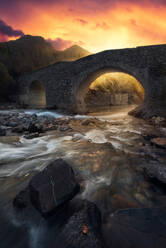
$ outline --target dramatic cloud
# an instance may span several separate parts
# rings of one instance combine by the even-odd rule
[[[61,5],[66,6],[73,10],[79,6],[81,8],[95,10],[96,12],[96,8],[101,9],[105,8],[105,6],[110,6],[110,7],[114,6],[118,4],[136,4],[142,6],[147,5],[162,6],[166,6],[166,1],[164,0],[116,0],[83,0],[85,1],[79,0],[27,0],[1,0],[0,3],[0,9],[5,10],[10,13],[13,10],[20,10],[20,6],[25,6],[27,3],[32,5],[45,6]]]
[[[100,28],[106,30],[110,29],[110,26],[105,22],[101,22],[103,23],[97,23],[95,27],[96,28]]]
[[[55,38],[57,39],[52,40],[54,39],[47,39],[48,43],[49,42],[53,45],[56,50],[63,50],[67,48],[72,46],[73,45],[84,45],[84,42],[80,41],[76,42],[74,42],[70,40],[66,40],[59,38]]]
[[[47,41],[51,43],[55,48],[57,50],[63,50],[73,45],[74,43],[72,41],[68,40],[64,40],[60,38],[56,38],[55,40],[51,39],[47,39]]]
[[[162,43],[166,43],[166,37],[165,33],[166,27],[166,0],[81,0],[0,0],[0,18],[19,30],[15,30],[9,26],[17,34],[22,30],[26,33],[33,35],[37,35],[42,36],[47,39],[58,49],[62,50],[72,45],[77,44],[81,45],[84,41],[84,48],[92,52],[97,52],[102,50],[119,48],[132,47],[143,45],[149,45]],[[0,40],[6,40],[12,36],[10,36],[1,31],[0,32]],[[4,23],[0,23],[3,27],[4,30]],[[80,40],[83,42],[74,42]]]
[[[82,24],[83,25],[89,24],[88,23],[86,20],[77,18],[76,21]]]
[[[12,27],[8,25],[2,20],[0,20],[0,41],[4,41],[8,39],[8,37],[16,37],[23,36],[24,34],[21,30],[17,30],[12,28]]]

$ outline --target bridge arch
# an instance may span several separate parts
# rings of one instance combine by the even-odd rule
[[[87,56],[78,60],[70,62],[59,62],[33,72],[29,74],[22,75],[18,80],[18,102],[24,106],[28,106],[29,100],[29,87],[34,80],[38,80],[44,83],[46,88],[47,108],[52,108],[56,105],[56,108],[70,112],[76,112],[74,113],[84,112],[83,93],[84,91],[93,80],[102,74],[110,72],[124,72],[136,78],[142,85],[145,91],[145,97],[143,103],[133,112],[134,116],[145,118],[150,118],[154,116],[161,116],[166,117],[166,96],[165,98],[166,90],[166,45],[159,45],[157,46],[148,46],[124,49],[109,50]]]
[[[92,83],[94,81],[101,76],[108,73],[123,73],[131,76],[137,80],[144,90],[144,101],[146,98],[146,86],[143,80],[137,71],[122,69],[114,67],[111,67],[107,68],[101,68],[96,70],[89,73],[83,78],[80,81],[75,92],[75,99],[76,105],[75,107],[77,112],[82,113],[83,113],[87,112],[85,100],[85,96],[89,87]]]
[[[29,106],[35,108],[45,108],[46,106],[46,90],[44,85],[41,81],[37,80],[35,80],[31,82],[29,89]]]

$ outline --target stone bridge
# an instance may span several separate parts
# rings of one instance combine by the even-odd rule
[[[145,91],[145,98],[143,104],[138,108],[136,113],[145,117],[149,117],[155,115],[166,116],[166,45],[157,45],[155,46],[147,46],[127,49],[109,50],[85,57],[73,62],[59,62],[47,67],[26,75],[20,77],[18,81],[19,85],[20,101],[24,104],[33,107],[34,98],[32,100],[32,88],[36,89],[41,88],[45,89],[46,99],[46,107],[51,108],[57,108],[76,113],[84,113],[86,110],[84,101],[84,97],[91,82],[104,73],[113,72],[122,72],[127,73],[135,77],[142,85]]]

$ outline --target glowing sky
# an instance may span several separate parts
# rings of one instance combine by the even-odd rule
[[[8,0],[0,0],[0,40],[2,41],[18,37],[19,32],[26,34],[36,35],[40,35],[49,40],[52,41],[57,49],[63,49],[72,45],[73,44],[77,44],[92,52],[97,52],[102,50],[119,48],[132,47],[143,45],[166,43],[166,0],[90,0]],[[8,34],[3,24],[12,29]]]

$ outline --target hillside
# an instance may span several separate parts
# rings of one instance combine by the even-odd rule
[[[24,36],[17,40],[8,42],[0,43],[0,62],[2,62],[7,68],[10,74],[14,77],[18,76],[26,72],[30,72],[38,68],[46,66],[54,62],[55,60],[56,52],[50,43],[46,42],[42,37]]]
[[[48,42],[43,38],[38,36],[34,36],[26,35],[14,41],[0,43],[0,62],[4,64],[9,72],[14,78],[20,75],[49,65],[56,62],[63,61],[70,61],[75,60],[90,54],[89,52],[85,50],[78,46],[73,46],[63,51],[58,51]]]
[[[16,80],[19,76],[25,73],[29,73],[35,70],[49,65],[61,61],[72,61],[80,58],[90,54],[89,52],[78,46],[73,46],[63,51],[58,51],[53,47],[51,43],[47,42],[44,38],[38,36],[34,36],[26,35],[16,40],[7,42],[1,42],[0,45],[0,85],[1,89],[0,94],[0,102],[2,102],[10,98],[10,97],[15,91],[17,87]]]
[[[89,52],[81,47],[77,45],[73,45],[72,47],[68,48],[63,51],[59,52],[59,55],[57,55],[57,60],[62,61],[71,61],[79,59],[86,56],[90,55],[90,52]]]

